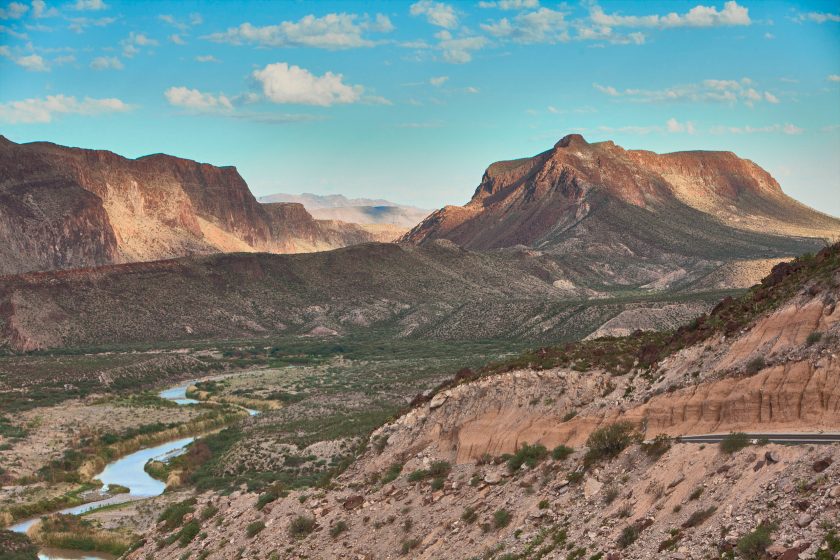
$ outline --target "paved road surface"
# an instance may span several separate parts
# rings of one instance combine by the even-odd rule
[[[827,444],[840,442],[840,433],[746,433],[751,440],[757,440],[766,439],[772,443],[795,444]],[[692,435],[680,436],[680,441],[687,443],[718,443],[730,434],[705,434],[703,435]]]

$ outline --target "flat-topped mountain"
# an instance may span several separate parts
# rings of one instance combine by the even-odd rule
[[[421,222],[431,211],[412,206],[397,204],[384,199],[348,198],[343,195],[320,195],[305,193],[299,195],[282,193],[278,193],[257,198],[261,202],[265,203],[284,202],[294,202],[302,204],[316,219],[329,219],[358,224],[363,226],[380,225],[391,226],[394,231],[402,230],[395,238],[403,234]]]
[[[383,235],[332,220],[319,222],[297,205],[282,212],[279,205],[264,206],[257,201],[235,167],[220,167],[161,154],[129,159],[107,151],[70,148],[43,142],[18,145],[0,136],[0,274],[95,266],[113,263],[147,261],[196,254],[237,251],[296,252],[341,247],[353,243],[380,240]]]
[[[470,202],[463,207],[449,206],[435,212],[403,238],[419,245],[434,239],[448,239],[468,249],[483,250],[525,245],[565,258],[570,270],[582,276],[609,282],[622,275],[627,284],[651,282],[668,274],[690,274],[693,260],[745,260],[798,254],[822,246],[826,241],[840,237],[840,220],[808,208],[783,193],[778,183],[759,166],[732,153],[697,151],[666,154],[624,149],[611,142],[588,143],[580,134],[563,137],[552,149],[530,158],[494,163],[487,169]]]

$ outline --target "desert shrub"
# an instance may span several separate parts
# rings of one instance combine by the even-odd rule
[[[627,447],[639,438],[635,433],[635,427],[632,423],[625,421],[621,421],[600,428],[592,432],[588,438],[586,443],[588,450],[585,457],[585,461],[589,464],[602,460],[614,458],[618,455]]]
[[[493,519],[494,525],[496,529],[500,529],[506,527],[511,522],[512,518],[511,513],[504,509],[501,509],[496,511],[493,515]]]
[[[577,415],[577,411],[575,410],[571,410],[564,415],[562,419],[562,422],[567,422],[571,420]]]
[[[184,518],[188,514],[194,512],[196,501],[195,497],[189,499],[171,504],[161,513],[157,520],[159,522],[165,522],[165,529],[171,530],[181,526]]]
[[[260,520],[248,524],[246,527],[246,534],[248,538],[252,538],[260,532],[265,528],[265,523]]]
[[[218,508],[212,505],[208,505],[201,510],[200,515],[201,520],[208,520],[214,516],[219,512]]]
[[[549,501],[544,499],[539,502],[538,507],[540,509],[545,509],[549,508],[550,504],[550,502]]]
[[[431,485],[431,489],[437,491],[437,490],[441,490],[443,488],[445,479],[442,477],[437,477],[432,480]]]
[[[425,469],[417,469],[409,474],[407,478],[408,482],[418,482],[423,480],[429,476],[429,471]]]
[[[700,509],[691,514],[687,520],[681,525],[685,528],[692,528],[700,525],[712,516],[716,510],[716,506],[711,506],[705,509]]]
[[[739,556],[747,560],[761,560],[765,557],[767,548],[772,544],[771,533],[775,529],[775,525],[762,523],[756,529],[740,538],[737,543],[737,549]]]
[[[430,466],[429,471],[429,475],[433,477],[444,477],[448,475],[451,469],[450,463],[446,461],[434,461]]]
[[[466,523],[471,524],[475,522],[477,518],[477,515],[474,509],[470,507],[466,507],[460,518]]]
[[[650,457],[654,459],[658,459],[668,451],[672,444],[672,438],[665,434],[659,434],[651,441],[642,445],[642,450]]]
[[[619,488],[613,484],[607,486],[604,490],[604,495],[603,497],[605,504],[609,505],[618,497],[619,493]]]
[[[573,448],[561,444],[554,448],[551,453],[553,460],[564,460],[570,456],[574,452]]]
[[[399,476],[402,470],[403,466],[401,463],[394,463],[388,468],[382,476],[381,479],[382,484],[386,484],[396,480]]]
[[[514,455],[508,460],[507,464],[509,472],[515,472],[524,464],[530,468],[534,467],[547,456],[547,450],[543,445],[539,444],[529,445],[525,442],[523,443]]]
[[[201,530],[200,524],[195,520],[191,520],[181,528],[178,534],[178,541],[180,546],[183,547],[187,546]]]
[[[749,374],[754,374],[758,372],[765,367],[765,361],[763,356],[757,356],[749,361],[746,365],[745,371]]]
[[[622,531],[618,539],[617,543],[620,548],[625,548],[629,546],[638,539],[640,533],[638,527],[632,524],[625,527]]]
[[[828,530],[828,531],[824,538],[824,543],[817,552],[815,556],[816,560],[833,560],[840,551],[840,537],[838,537],[836,529],[833,528]]]
[[[568,473],[566,477],[570,484],[577,484],[582,481],[584,477],[584,473],[581,471],[573,471]]]
[[[742,432],[734,432],[736,433],[731,433],[724,437],[720,443],[720,451],[726,454],[732,454],[746,447],[750,444],[748,435]]]
[[[0,529],[0,559],[5,560],[37,560],[38,556],[37,554],[38,550],[37,546],[33,544],[26,534],[9,531]]]
[[[291,523],[289,527],[289,534],[294,538],[299,538],[304,537],[313,531],[315,526],[315,522],[314,518],[303,516],[297,516]]]
[[[806,340],[806,344],[809,346],[819,342],[822,337],[822,333],[818,331],[811,332],[808,336]]]
[[[330,529],[330,534],[333,539],[337,537],[348,530],[348,524],[343,520],[339,520],[334,523]]]
[[[699,499],[702,494],[703,494],[704,490],[705,489],[701,486],[694,489],[690,495],[689,494],[688,500],[691,501]]]
[[[411,538],[413,539],[408,539],[402,542],[401,547],[401,553],[406,556],[410,551],[418,547],[421,541],[417,538]]]

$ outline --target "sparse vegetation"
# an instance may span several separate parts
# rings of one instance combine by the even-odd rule
[[[636,433],[635,427],[632,423],[625,421],[620,421],[597,429],[591,433],[586,442],[588,449],[584,459],[587,464],[591,464],[596,462],[613,458],[635,441],[638,441],[639,437]]]
[[[562,444],[554,448],[551,453],[553,460],[564,460],[570,456],[575,450]]]
[[[711,506],[704,509],[699,509],[693,513],[689,517],[682,525],[682,527],[687,528],[695,527],[700,525],[712,516],[717,510],[716,506]]]
[[[746,433],[739,432],[729,434],[722,439],[719,445],[721,452],[728,454],[732,454],[750,445],[749,437]]]
[[[618,539],[617,543],[620,548],[626,548],[635,542],[638,538],[640,533],[638,527],[632,524],[625,527],[622,531]]]
[[[746,373],[750,374],[754,374],[758,372],[765,367],[765,360],[763,356],[758,356],[753,358],[746,364],[745,369]]]
[[[736,547],[740,557],[746,560],[762,560],[765,556],[767,548],[772,544],[771,532],[775,530],[775,525],[762,523],[751,532],[746,534],[739,539]]]
[[[246,528],[246,535],[248,538],[252,538],[255,536],[265,528],[265,523],[260,520],[248,524]],[[311,532],[311,528],[309,531],[295,533],[291,536],[296,537],[302,536]]]
[[[524,441],[516,452],[507,462],[508,470],[512,473],[517,471],[523,464],[529,468],[533,468],[548,455],[546,447],[540,444],[530,445]]]
[[[647,455],[653,459],[658,459],[670,449],[672,445],[672,438],[665,434],[659,434],[651,441],[642,444],[642,449]]]
[[[340,535],[348,530],[348,524],[343,520],[338,520],[331,526],[330,531],[330,536],[335,539]]]
[[[315,522],[314,518],[300,515],[296,517],[289,525],[289,533],[292,538],[303,538],[313,531],[315,527]]]

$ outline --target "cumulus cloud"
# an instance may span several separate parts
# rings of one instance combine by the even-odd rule
[[[807,13],[801,13],[796,16],[795,21],[800,22],[812,22],[820,24],[828,22],[840,22],[840,14],[817,12],[809,12]]]
[[[480,8],[494,8],[507,11],[508,10],[515,10],[532,9],[539,6],[539,0],[499,0],[497,1],[482,1],[478,4]]]
[[[73,5],[73,9],[80,11],[97,11],[107,9],[108,5],[102,0],[76,0],[75,4]]]
[[[29,10],[29,6],[19,2],[11,2],[4,8],[0,8],[0,19],[20,19]]]
[[[747,8],[739,5],[736,1],[727,1],[721,11],[713,6],[697,5],[684,14],[673,12],[663,15],[656,14],[640,16],[627,16],[616,13],[606,14],[601,7],[596,5],[590,9],[590,17],[594,24],[611,27],[632,27],[641,28],[648,27],[661,28],[694,27],[737,26],[749,25],[752,23]]]
[[[458,26],[458,18],[453,7],[444,3],[431,0],[420,0],[410,6],[410,15],[417,16],[423,15],[430,24],[448,29],[452,29]]]
[[[19,101],[0,103],[0,121],[12,124],[49,123],[58,115],[69,114],[85,115],[90,116],[103,114],[129,111],[132,107],[119,99],[113,98],[94,99],[89,97],[79,100],[73,96],[67,96],[59,94],[40,98],[32,98]]]
[[[748,77],[740,80],[727,80],[709,79],[697,84],[687,84],[658,90],[636,89],[631,88],[620,90],[612,86],[607,86],[595,83],[593,87],[600,92],[613,97],[626,99],[630,101],[648,103],[683,102],[713,102],[736,103],[741,102],[750,107],[757,103],[762,101],[775,104],[781,102],[774,94],[768,91],[760,91],[753,86],[753,82]]]
[[[170,105],[198,112],[207,112],[228,111],[233,109],[233,105],[230,99],[223,94],[215,95],[202,92],[198,90],[182,86],[178,87],[171,87],[163,93]]]
[[[541,7],[539,10],[518,14],[513,19],[503,18],[496,22],[480,25],[483,30],[495,37],[511,40],[515,42],[528,44],[533,43],[553,43],[569,40],[568,25],[565,19],[566,13]]]
[[[124,56],[130,58],[141,52],[141,47],[151,47],[156,46],[159,44],[157,40],[150,38],[145,34],[132,31],[127,38],[121,41]]]
[[[374,42],[363,35],[369,32],[387,33],[395,29],[388,17],[382,14],[377,14],[374,19],[346,13],[331,13],[319,18],[312,15],[305,16],[296,22],[284,21],[279,24],[259,27],[246,22],[237,27],[231,28],[223,32],[214,33],[203,37],[215,42],[235,44],[252,44],[277,47],[294,46],[303,46],[335,50],[374,46]]]
[[[343,75],[327,72],[322,76],[317,76],[302,68],[284,63],[274,63],[253,72],[253,77],[261,84],[263,92],[266,98],[274,103],[289,104],[300,104],[324,106],[353,103],[361,101],[364,88],[359,85],[350,85],[343,83]]]
[[[694,134],[696,131],[694,124],[690,121],[683,123],[678,121],[674,118],[670,118],[666,123],[666,128],[667,132],[674,133],[681,133]]]
[[[455,37],[447,30],[442,30],[435,35],[438,40],[436,48],[440,50],[445,61],[452,63],[459,64],[468,62],[472,60],[472,52],[479,50],[486,46],[489,42],[484,36],[477,36]]]
[[[32,14],[34,18],[38,19],[42,18],[55,17],[59,15],[59,11],[55,8],[49,8],[44,0],[34,0],[31,2],[32,8]]]
[[[207,63],[217,63],[221,61],[214,56],[212,55],[200,55],[195,57],[196,62]]]
[[[447,76],[440,76],[438,77],[434,77],[430,78],[429,83],[435,87],[439,87],[443,85],[450,78]]]
[[[711,132],[715,134],[724,134],[728,133],[733,134],[780,133],[791,135],[797,135],[803,133],[804,129],[792,124],[789,123],[785,124],[774,124],[760,127],[746,126],[742,127],[718,126],[712,128]]]
[[[48,71],[49,67],[43,58],[37,54],[33,54],[24,56],[14,59],[14,62],[28,70],[40,72]]]
[[[170,43],[171,42],[178,45],[185,45],[186,41],[178,34],[173,34],[169,36]]]
[[[124,68],[123,63],[116,57],[111,57],[101,56],[93,59],[90,65],[91,68],[95,70],[120,70]]]
[[[827,76],[827,80],[833,82],[840,82],[840,75],[834,74]]]

